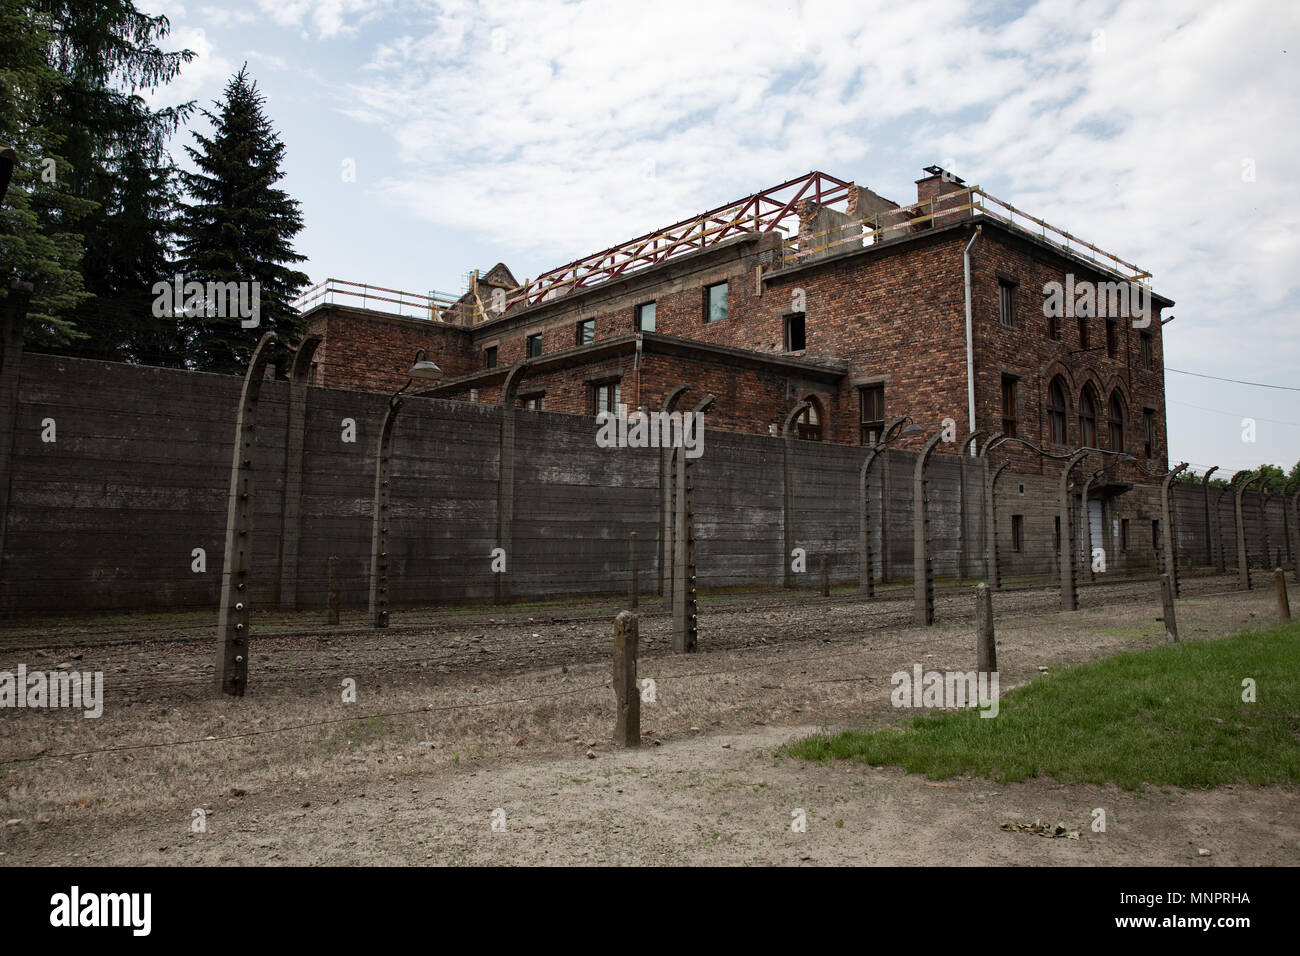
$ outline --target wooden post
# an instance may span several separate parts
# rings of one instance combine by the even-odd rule
[[[250,620],[251,616],[248,583],[251,572],[255,430],[257,403],[264,374],[271,350],[278,339],[274,332],[266,332],[252,355],[244,380],[237,418],[228,496],[228,506],[219,613],[216,673],[218,689],[229,695],[243,697],[247,682]]]
[[[976,589],[976,625],[977,647],[977,670],[982,673],[993,673],[997,671],[997,661],[994,622],[990,589],[986,583],[980,583]]]
[[[1280,621],[1284,623],[1291,620],[1288,595],[1284,572],[1279,566],[1274,573],[1276,587],[1279,617]]]
[[[613,681],[616,697],[616,720],[613,738],[616,747],[638,747],[640,742],[640,696],[637,684],[637,670],[639,627],[637,615],[625,610],[617,615],[614,625],[614,666]]]
[[[637,532],[632,531],[629,536],[630,542],[629,546],[630,554],[629,598],[631,608],[637,609],[639,601],[639,575],[637,545]]]
[[[340,598],[337,580],[337,556],[332,556],[328,559],[327,604],[326,624],[337,625],[339,621],[339,610]]]
[[[1163,618],[1165,626],[1167,640],[1178,643],[1178,635],[1174,603],[1175,599],[1171,577],[1168,573],[1163,573],[1160,577],[1163,608]]]

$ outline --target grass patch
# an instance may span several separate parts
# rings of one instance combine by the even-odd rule
[[[901,728],[875,732],[812,736],[782,748],[786,754],[810,760],[847,759],[866,763],[896,765],[934,779],[969,773],[1005,782],[1039,776],[1132,788],[1145,784],[1206,788],[1230,782],[1256,785],[1300,783],[1300,669],[1295,665],[1300,645],[1300,622],[1219,640],[1171,645],[1125,654],[1044,675],[1002,697],[997,718],[981,718],[976,710],[937,712],[905,721]],[[1242,701],[1244,677],[1256,682],[1256,703]]]

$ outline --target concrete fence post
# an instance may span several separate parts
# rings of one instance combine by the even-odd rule
[[[671,467],[671,448],[661,448],[659,454],[660,478],[660,512],[658,550],[659,556],[656,593],[664,599],[664,610],[671,610],[671,569],[673,558],[673,507],[672,503],[674,478]],[[665,419],[673,412],[677,403],[691,386],[687,383],[678,384],[668,395],[662,409]]]
[[[784,588],[794,588],[794,574],[791,562],[791,553],[794,547],[793,538],[793,490],[792,463],[794,443],[793,426],[796,419],[811,406],[808,401],[800,401],[786,414],[782,429],[783,495],[783,576]]]
[[[372,535],[369,580],[368,615],[370,626],[374,628],[386,628],[389,623],[388,546],[392,433],[398,413],[404,402],[395,395],[390,401],[381,425],[377,446],[376,468],[372,512]]]
[[[997,538],[996,493],[998,480],[1009,465],[1010,461],[1004,461],[995,468],[988,482],[986,495],[985,544],[988,583],[994,590],[1001,590],[1002,584]]]
[[[339,621],[340,598],[337,573],[337,566],[338,560],[336,556],[330,556],[328,560],[326,607],[326,625],[337,625]]]
[[[688,459],[683,448],[673,450],[676,475],[675,514],[675,546],[673,600],[673,648],[675,653],[694,653],[697,646],[697,604],[695,554],[693,529],[692,488]]]
[[[626,610],[618,614],[614,623],[614,647],[613,682],[616,698],[616,718],[613,737],[614,746],[625,747],[638,747],[640,742],[640,696],[637,681],[639,630],[638,616]]]
[[[981,429],[977,429],[964,438],[958,448],[958,536],[956,581],[958,585],[963,584],[968,572],[968,522],[966,502],[967,471],[972,443],[984,436],[985,432]]]
[[[991,478],[988,454],[992,447],[1004,439],[1004,432],[995,432],[979,445],[977,454],[981,484],[980,505],[980,520],[979,524],[981,539],[984,545],[982,559],[983,563],[982,572],[991,585],[991,571],[989,563],[989,549],[988,540],[990,533],[989,517],[987,509],[987,503]]]
[[[281,609],[294,610],[298,604],[298,571],[306,416],[312,358],[323,337],[319,335],[309,335],[303,339],[294,355],[290,374],[285,463],[281,504],[281,525],[279,539],[279,559],[276,572],[275,589],[277,604]]]
[[[639,601],[639,576],[637,542],[637,532],[633,531],[629,533],[629,600],[631,608],[637,609]]]
[[[870,472],[873,464],[881,452],[881,446],[877,445],[869,449],[860,471],[859,494],[859,542],[858,553],[859,575],[858,590],[860,595],[869,599],[874,597],[873,550],[871,540],[871,521],[869,505]]]
[[[980,583],[976,589],[976,625],[977,647],[977,670],[981,673],[992,673],[997,671],[997,662],[994,619],[991,600],[992,592],[986,583]]]
[[[1230,486],[1224,486],[1216,491],[1213,508],[1215,519],[1215,537],[1216,545],[1215,568],[1218,573],[1226,574],[1226,551],[1227,545],[1224,537],[1223,524],[1221,520],[1221,505],[1224,496],[1231,490]]]
[[[1212,516],[1209,492],[1209,482],[1212,475],[1219,469],[1217,465],[1208,469],[1202,476],[1202,489],[1205,524],[1206,564],[1210,568],[1216,566],[1214,539],[1215,535],[1212,530]],[[1217,524],[1217,512],[1213,517]]]
[[[827,554],[823,554],[821,557],[820,569],[821,573],[821,597],[830,597],[830,589],[829,566]]]
[[[512,550],[513,543],[515,432],[515,401],[517,389],[531,362],[526,359],[511,367],[502,383],[500,398],[501,417],[499,437],[496,546],[502,550],[506,559],[505,570],[494,574],[494,601],[499,604],[508,599],[510,590],[508,576],[516,564],[516,556]]]
[[[933,573],[929,552],[929,517],[926,467],[935,447],[942,437],[942,430],[928,440],[919,454],[915,465],[913,481],[914,497],[914,544],[913,549],[914,623],[928,627],[934,620],[934,596]]]
[[[1277,597],[1279,618],[1282,623],[1290,622],[1291,618],[1287,588],[1283,569],[1278,567],[1274,574]]]
[[[244,378],[236,424],[230,478],[218,628],[218,644],[216,674],[218,690],[229,695],[243,697],[247,683],[251,610],[249,584],[253,549],[252,539],[255,435],[257,403],[266,367],[278,338],[274,332],[267,332],[262,337],[254,351]]]
[[[1170,577],[1175,597],[1181,596],[1176,551],[1176,537],[1174,525],[1175,512],[1173,502],[1172,485],[1178,475],[1188,467],[1188,462],[1181,462],[1164,476],[1161,485],[1162,522],[1163,526],[1162,531],[1164,570]]]
[[[1294,538],[1296,543],[1293,553],[1293,574],[1297,583],[1300,583],[1300,492],[1297,492],[1290,500],[1290,512]]]
[[[1235,473],[1229,486],[1234,490],[1234,511],[1239,587],[1245,590],[1251,589],[1251,583],[1244,525],[1242,497],[1251,479],[1252,471],[1242,470]]]
[[[1163,573],[1160,579],[1163,610],[1163,621],[1165,626],[1167,639],[1171,642],[1178,643],[1178,633],[1175,609],[1175,598],[1174,589],[1171,577],[1168,573]]]
[[[1074,467],[1089,454],[1085,449],[1074,453],[1067,461],[1062,470],[1059,482],[1059,520],[1060,524],[1059,565],[1062,610],[1078,611],[1078,597],[1076,587],[1076,573],[1077,559],[1070,489],[1070,474]]]
[[[1082,489],[1080,517],[1081,525],[1083,565],[1083,582],[1090,584],[1095,582],[1095,576],[1093,569],[1093,555],[1094,543],[1092,537],[1091,515],[1089,503],[1093,484],[1104,475],[1106,470],[1103,468],[1091,473],[1085,481]]]

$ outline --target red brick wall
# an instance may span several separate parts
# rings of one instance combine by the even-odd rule
[[[462,376],[479,369],[481,360],[471,349],[469,332],[464,329],[421,320],[382,315],[367,311],[332,306],[320,312],[310,324],[309,332],[324,335],[324,340],[313,357],[318,368],[315,385],[364,391],[392,391],[404,384],[418,349],[423,348],[449,379]]]

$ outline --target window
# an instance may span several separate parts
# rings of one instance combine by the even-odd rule
[[[490,346],[483,349],[484,353],[485,367],[489,369],[497,367],[498,350],[498,346]]]
[[[705,287],[705,323],[711,323],[724,320],[728,317],[728,284],[724,282]]]
[[[1022,551],[1023,543],[1023,515],[1017,514],[1013,514],[1011,518],[1012,551],[1018,553]]]
[[[882,439],[884,425],[884,384],[876,384],[860,388],[860,440],[862,445],[875,445]]]
[[[1109,403],[1109,443],[1112,450],[1118,453],[1124,452],[1125,448],[1124,436],[1125,432],[1125,415],[1123,398],[1117,389],[1112,393]]]
[[[530,358],[539,357],[542,353],[542,333],[536,333],[526,337],[526,357]]]
[[[1108,357],[1115,358],[1118,356],[1118,324],[1116,320],[1111,319],[1106,321],[1106,349]]]
[[[652,333],[656,332],[656,303],[650,302],[636,307],[636,326],[638,331]]]
[[[1146,408],[1143,412],[1144,448],[1144,454],[1147,459],[1153,457],[1154,445],[1155,422],[1154,421],[1155,415],[1152,409]]]
[[[1153,368],[1152,343],[1151,334],[1144,332],[1140,334],[1140,366],[1142,370],[1150,372]]]
[[[1002,325],[1009,328],[1016,328],[1015,292],[1018,284],[1012,280],[999,279],[998,288],[999,316]]]
[[[594,343],[595,333],[595,319],[586,319],[578,322],[577,325],[576,343],[578,346]]]
[[[1129,549],[1129,526],[1130,522],[1128,518],[1123,518],[1120,524],[1120,549],[1122,553],[1127,553]]]
[[[1068,406],[1064,383],[1059,376],[1050,383],[1048,394],[1048,412],[1049,440],[1054,443],[1063,445],[1067,443],[1068,436],[1067,429],[1067,420]]]
[[[1085,386],[1080,397],[1080,414],[1081,442],[1084,447],[1097,448],[1097,404],[1093,390],[1091,386]]]
[[[1061,331],[1059,310],[1049,305],[1045,304],[1044,311],[1047,317],[1048,329],[1048,334],[1050,339],[1056,341],[1061,341]]]
[[[1086,316],[1078,316],[1077,321],[1079,344],[1080,350],[1087,350],[1089,346],[1088,325]]]
[[[1018,379],[1014,376],[1004,374],[1001,379],[1002,393],[1002,433],[1009,437],[1016,437],[1017,413],[1017,391]]]
[[[801,439],[812,441],[821,441],[823,437],[823,419],[820,402],[812,395],[805,399],[810,406],[795,419],[795,436]]]
[[[787,314],[785,318],[785,343],[787,352],[800,351],[806,348],[805,327],[805,313],[800,312]]]
[[[544,393],[535,393],[519,397],[519,406],[523,408],[539,411],[544,410]]]
[[[593,409],[593,414],[598,414],[603,411],[617,414],[621,396],[619,381],[613,381],[592,385]]]

